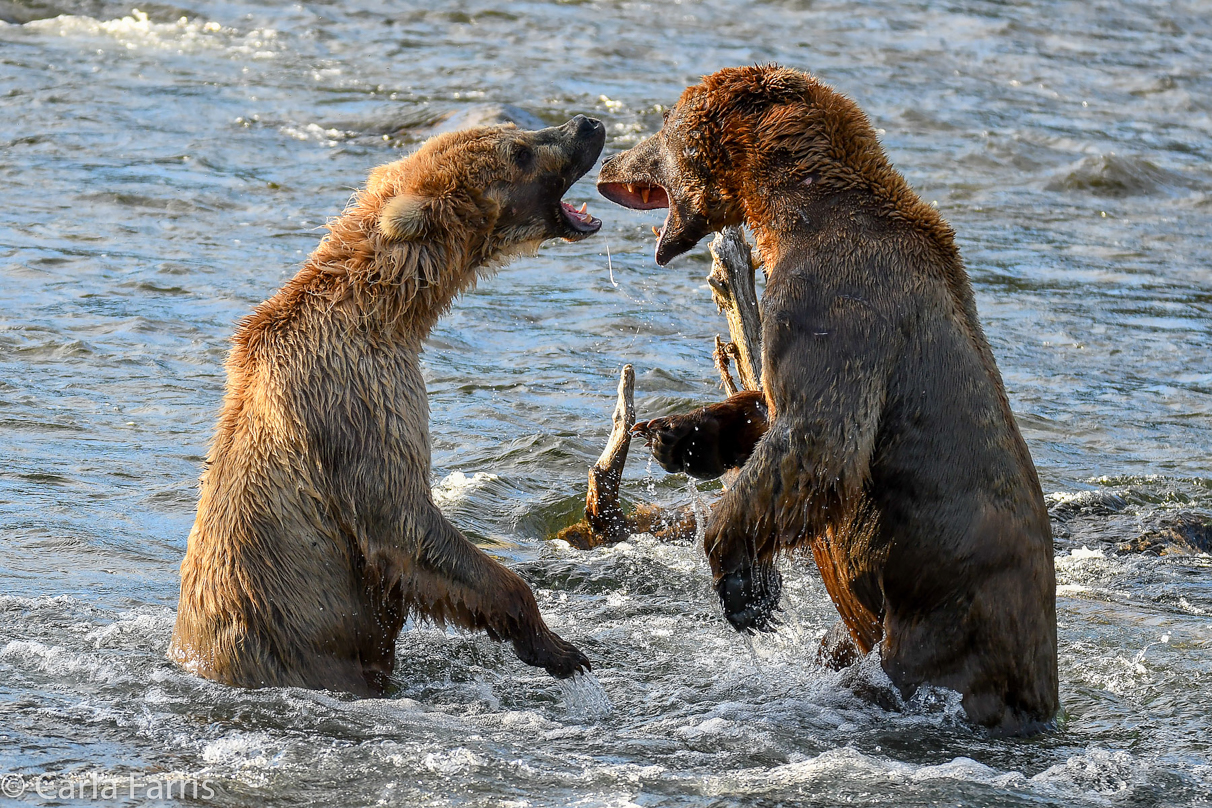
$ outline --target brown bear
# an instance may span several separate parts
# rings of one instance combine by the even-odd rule
[[[546,627],[527,583],[469,542],[436,508],[430,490],[431,458],[426,390],[419,358],[427,334],[457,296],[511,256],[533,252],[547,239],[582,240],[601,228],[600,221],[560,199],[596,161],[606,140],[602,123],[579,115],[562,126],[527,132],[508,126],[477,128],[433,137],[410,156],[377,168],[295,277],[240,324],[227,363],[227,392],[201,484],[197,515],[181,570],[181,594],[169,658],[204,677],[236,686],[296,686],[381,695],[393,670],[396,639],[408,615],[486,632],[494,639],[511,642],[519,659],[563,679],[591,667],[585,656]]]
[[[933,208],[923,203],[887,159],[867,118],[855,104],[809,75],[769,65],[721,70],[685,91],[658,133],[605,163],[597,184],[604,197],[633,209],[669,208],[655,248],[661,266],[712,232],[738,223],[750,226],[769,278],[762,301],[762,402],[735,396],[721,408],[636,426],[652,438],[665,465],[711,476],[730,463],[744,464],[705,525],[705,547],[726,616],[739,631],[770,628],[782,586],[774,562],[779,554],[809,548],[844,623],[847,647],[823,647],[822,659],[844,662],[879,646],[883,668],[906,697],[922,683],[959,690],[969,719],[1005,733],[1025,733],[1048,727],[1058,708],[1055,582],[1050,526],[1035,468],[1016,424],[977,314],[972,291],[950,228]],[[769,416],[768,429],[750,446],[738,433],[752,415]]]

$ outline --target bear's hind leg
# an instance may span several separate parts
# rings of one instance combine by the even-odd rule
[[[376,617],[360,630],[359,651],[360,675],[374,695],[381,695],[387,690],[394,668],[397,639],[405,620],[403,585],[390,565],[384,564],[379,568],[379,577],[372,585],[372,591],[380,593],[366,605],[366,612]]]

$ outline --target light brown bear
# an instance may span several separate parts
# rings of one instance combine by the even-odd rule
[[[524,132],[511,126],[478,128],[434,137],[409,157],[378,167],[297,275],[239,325],[228,361],[227,394],[201,483],[200,502],[182,568],[180,602],[169,657],[196,674],[231,685],[321,688],[381,695],[393,671],[396,638],[408,615],[486,632],[495,639],[511,642],[518,658],[562,678],[591,667],[585,656],[546,627],[527,583],[469,542],[441,513],[431,498],[427,393],[419,358],[425,337],[456,296],[513,255],[532,252],[550,238],[578,241],[599,230],[601,222],[561,201],[562,194],[596,162],[606,138],[601,122],[580,115],[560,127]]]
[[[883,668],[906,697],[924,683],[958,690],[970,720],[1011,734],[1047,727],[1058,709],[1057,644],[1052,534],[1035,468],[1012,415],[997,367],[976,314],[973,294],[950,228],[889,163],[867,118],[853,102],[803,73],[769,66],[721,70],[685,92],[659,132],[604,164],[597,187],[606,198],[635,209],[669,208],[655,251],[662,266],[713,231],[743,223],[752,229],[768,278],[762,302],[762,398],[744,392],[713,408],[639,425],[665,466],[709,477],[738,464],[742,471],[709,516],[704,543],[726,616],[738,630],[769,629],[782,587],[773,560],[780,554],[809,549],[846,627],[829,635],[822,657],[841,665],[879,646]],[[764,435],[748,426],[770,417]]]

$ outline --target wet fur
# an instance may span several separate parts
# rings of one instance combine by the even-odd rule
[[[470,543],[439,511],[431,498],[427,392],[419,361],[423,341],[440,315],[487,270],[557,234],[534,208],[552,174],[568,175],[571,158],[562,149],[532,142],[534,134],[503,127],[469,130],[436,138],[405,159],[377,168],[297,275],[239,325],[228,360],[226,397],[204,473],[196,520],[181,569],[181,595],[169,657],[202,676],[231,685],[324,688],[374,696],[383,692],[394,669],[396,636],[409,615],[474,630],[511,643],[520,659],[562,677],[590,668],[585,656],[546,628],[527,583]],[[514,159],[524,146],[532,160]]]
[[[710,232],[743,222],[752,229],[769,278],[763,298],[763,385],[771,418],[769,428],[709,518],[704,544],[728,618],[742,631],[768,627],[779,593],[773,565],[778,555],[810,550],[856,649],[834,640],[821,657],[842,664],[879,646],[885,670],[906,697],[922,683],[957,689],[971,720],[1005,733],[1028,733],[1049,725],[1058,708],[1055,584],[1050,526],[1036,472],[1011,412],[997,367],[977,317],[973,295],[949,225],[918,198],[887,160],[866,117],[853,102],[805,74],[770,66],[722,70],[685,91],[661,132],[605,164],[598,183],[660,182],[671,207],[656,253],[662,264]]]
[[[684,472],[700,479],[714,479],[729,470],[741,467],[747,461],[758,441],[768,428],[765,396],[759,391],[742,391],[721,402],[685,414],[662,417],[636,425],[632,431],[644,438],[655,459],[667,472]]]

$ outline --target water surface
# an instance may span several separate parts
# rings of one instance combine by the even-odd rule
[[[1212,558],[1116,556],[1112,549],[1182,512],[1212,513],[1209,328],[1212,323],[1212,17],[1205,2],[525,2],[284,4],[231,1],[189,6],[69,0],[57,5],[0,2],[0,17],[34,21],[0,27],[0,426],[5,454],[0,476],[0,773],[49,774],[56,789],[93,777],[207,785],[220,805],[683,806],[778,805],[1207,806],[1212,785]],[[1056,518],[1063,726],[1030,741],[993,740],[963,723],[954,694],[934,691],[887,711],[854,694],[881,685],[873,665],[844,676],[811,667],[813,649],[836,615],[810,563],[785,563],[787,627],[748,646],[722,621],[699,549],[644,540],[586,553],[542,541],[581,510],[586,470],[605,441],[619,367],[634,363],[641,416],[677,411],[718,397],[709,349],[725,323],[710,303],[705,245],[664,271],[653,264],[651,228],[659,216],[609,206],[584,180],[569,196],[606,219],[600,236],[518,261],[460,301],[427,347],[437,497],[455,523],[530,580],[551,626],[591,655],[600,685],[561,686],[484,637],[410,625],[400,639],[396,693],[379,701],[295,690],[234,691],[183,674],[164,660],[200,467],[223,391],[222,362],[234,323],[290,276],[370,169],[411,147],[418,131],[446,112],[488,102],[515,104],[554,124],[584,112],[608,124],[607,156],[637,142],[688,83],[722,66],[771,61],[814,71],[867,109],[894,163],[957,229],[984,322]],[[684,502],[688,485],[633,456],[626,489],[632,501]]]

